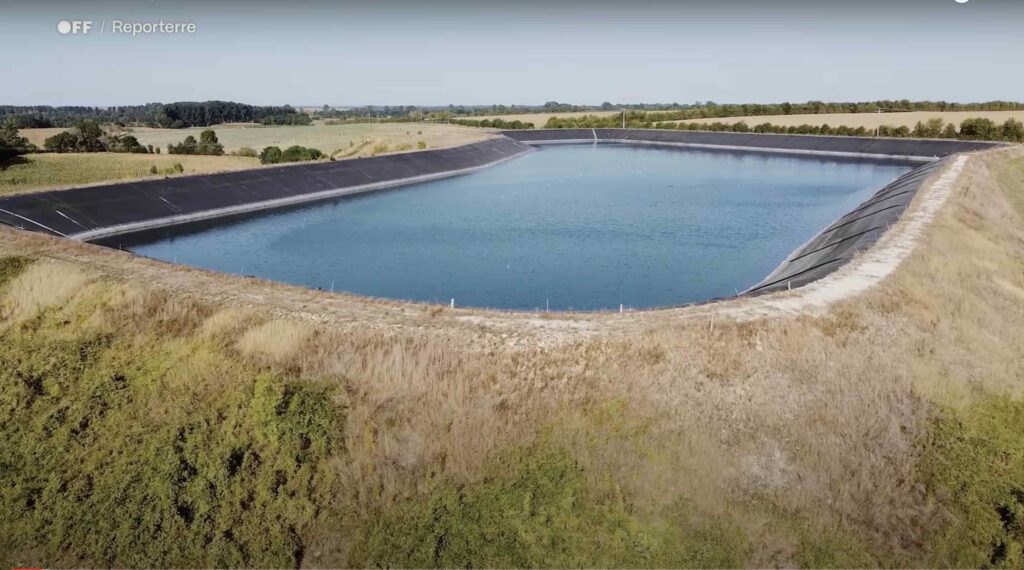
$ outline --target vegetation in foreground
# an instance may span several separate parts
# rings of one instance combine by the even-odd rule
[[[1024,538],[1024,371],[1019,352],[1024,331],[1024,159],[978,159],[911,259],[876,290],[818,317],[745,323],[653,318],[629,337],[571,341],[552,349],[493,344],[486,350],[467,348],[455,325],[443,340],[427,332],[343,331],[183,298],[144,285],[119,282],[67,261],[21,256],[0,244],[0,447],[0,558],[13,565],[116,566],[572,566],[709,567],[798,565],[805,567],[917,566],[1021,567]]]

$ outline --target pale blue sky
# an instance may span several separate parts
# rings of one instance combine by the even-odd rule
[[[331,105],[392,104],[538,104],[551,99],[573,103],[694,101],[757,102],[898,98],[967,101],[1024,98],[1024,0],[927,0],[799,1],[795,0],[586,2],[563,0],[497,1],[479,0],[238,2],[185,0],[112,0],[86,1],[7,0],[0,2],[0,104],[109,105],[162,101],[224,99],[258,104]],[[125,37],[109,32],[112,19],[151,21],[161,19],[197,23],[195,35]],[[88,35],[57,34],[59,20],[93,20],[95,29]],[[106,19],[106,33],[97,31]]]

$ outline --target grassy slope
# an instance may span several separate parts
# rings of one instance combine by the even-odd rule
[[[117,282],[63,262],[7,256],[0,263],[0,367],[0,556],[10,564],[168,566],[247,565],[531,566],[715,566],[795,564],[803,566],[943,565],[1020,567],[1024,534],[1024,411],[1020,343],[1024,286],[1024,159],[973,176],[936,223],[937,232],[883,289],[821,318],[791,322],[667,324],[628,339],[587,341],[551,350],[462,352],[453,341],[416,335],[342,334],[257,313],[187,301],[139,285]]]
[[[194,174],[245,169],[259,166],[259,161],[254,158],[223,156],[179,156],[114,153],[34,154],[26,155],[0,170],[0,195],[62,188],[103,182],[179,175],[174,164],[181,164],[184,174]],[[152,174],[151,169],[154,165],[158,171],[157,175]]]

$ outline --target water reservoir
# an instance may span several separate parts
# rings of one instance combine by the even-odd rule
[[[912,168],[910,164],[768,154],[690,150],[614,144],[550,146],[473,174],[296,207],[109,238],[103,243],[155,258],[231,273],[257,276],[299,285],[397,299],[446,303],[453,297],[457,305],[515,309],[587,310],[670,306],[736,294],[766,276],[787,254],[891,180]]]

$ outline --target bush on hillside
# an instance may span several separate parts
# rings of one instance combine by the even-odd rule
[[[79,122],[72,130],[62,132],[48,138],[44,142],[44,148],[49,151],[61,153],[68,152],[103,152],[107,149],[103,139],[104,134],[102,129],[96,121],[87,120]]]
[[[317,160],[321,159],[324,155],[320,150],[313,148],[309,148],[296,145],[287,148],[283,152],[278,146],[268,146],[258,155],[262,164],[270,164],[305,161]]]
[[[224,154],[223,146],[219,142],[214,131],[210,129],[202,131],[199,142],[191,135],[187,136],[182,143],[168,145],[168,153],[173,154],[202,155],[210,155],[219,156]]]

